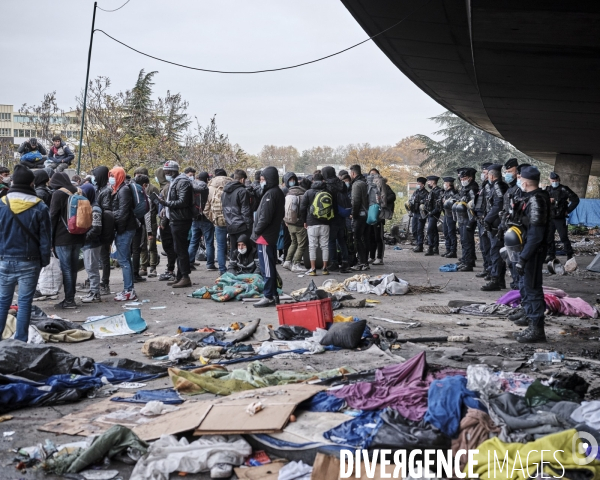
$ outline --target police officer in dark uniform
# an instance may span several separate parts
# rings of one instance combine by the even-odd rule
[[[425,209],[427,213],[427,239],[428,249],[424,256],[431,256],[439,253],[439,233],[437,224],[441,214],[442,208],[441,204],[442,190],[437,184],[440,177],[433,175],[426,177],[430,190],[426,200]]]
[[[480,175],[481,183],[480,189],[476,198],[474,211],[476,211],[479,242],[479,246],[483,259],[483,272],[476,274],[476,278],[484,278],[487,280],[491,280],[491,261],[490,254],[491,244],[490,233],[486,230],[484,221],[487,211],[488,200],[491,195],[490,183],[488,180],[488,169],[491,163],[487,162],[481,165],[482,171]]]
[[[474,237],[477,220],[472,210],[479,190],[479,186],[475,180],[476,169],[470,168],[463,168],[458,171],[461,183],[460,198],[453,208],[457,214],[462,252],[462,256],[459,264],[458,271],[463,272],[472,272],[475,265],[475,241]]]
[[[528,326],[526,330],[513,334],[519,343],[533,343],[546,341],[544,329],[544,314],[546,307],[544,299],[542,270],[547,249],[547,237],[549,229],[550,211],[551,206],[549,193],[539,187],[540,173],[536,167],[530,166],[521,168],[520,175],[522,194],[511,212],[509,223],[519,226],[521,247],[515,266],[519,275],[521,298],[521,303]],[[507,248],[515,243],[513,234],[516,229],[510,229],[506,232],[505,241]]]
[[[457,258],[457,237],[456,220],[453,215],[452,207],[458,199],[458,193],[454,187],[455,178],[451,177],[443,177],[444,185],[444,191],[442,194],[442,203],[444,215],[443,222],[443,230],[446,252],[440,256],[450,258]]]
[[[413,193],[409,201],[409,206],[410,210],[413,215],[412,220],[412,232],[417,244],[413,251],[418,253],[423,252],[424,234],[424,230],[426,218],[422,213],[424,210],[424,205],[428,195],[425,185],[428,180],[424,177],[417,177],[418,188]]]
[[[491,241],[490,252],[491,272],[491,278],[488,283],[481,287],[481,291],[497,291],[506,288],[505,278],[506,270],[506,265],[500,254],[500,251],[504,244],[502,235],[497,235],[501,221],[500,214],[503,208],[504,202],[504,196],[509,186],[502,180],[501,175],[502,165],[498,164],[493,164],[488,167],[488,178],[490,189],[486,196],[487,207],[484,222],[485,229]]]
[[[550,197],[551,205],[551,217],[549,237],[548,242],[548,255],[545,262],[548,262],[555,258],[555,232],[558,231],[559,237],[563,243],[568,259],[573,258],[573,250],[568,235],[567,220],[567,216],[576,208],[580,201],[579,196],[567,186],[561,184],[559,175],[554,172],[550,172],[550,179],[551,185],[545,188]]]
[[[502,211],[500,213],[500,224],[498,234],[502,239],[508,227],[507,223],[510,211],[511,203],[518,195],[521,191],[517,183],[518,170],[519,166],[517,158],[510,158],[504,165],[505,172],[504,175],[504,180],[508,187],[508,188],[504,195]],[[511,282],[510,287],[514,290],[519,288],[518,278],[512,262],[507,262],[509,268],[511,273]],[[521,317],[515,317],[513,320]]]

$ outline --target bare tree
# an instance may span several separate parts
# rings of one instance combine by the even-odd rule
[[[55,90],[53,92],[45,94],[40,104],[34,105],[23,104],[20,110],[20,114],[25,117],[31,131],[36,133],[30,136],[36,137],[48,146],[51,144],[51,139],[55,132],[60,132],[65,130],[67,126],[71,123],[65,115],[65,112],[58,107]]]

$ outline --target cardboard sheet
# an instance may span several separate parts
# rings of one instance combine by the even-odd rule
[[[234,468],[234,471],[239,480],[278,480],[279,476],[279,472],[283,466],[287,464],[287,460],[276,460],[270,464],[255,467],[241,468]]]
[[[327,455],[322,453],[318,453],[315,460],[311,477],[311,480],[341,480],[340,473],[340,462],[339,458]],[[371,477],[367,477],[363,465],[361,469],[361,476],[355,476],[354,471],[350,478],[355,479],[360,479],[383,480],[383,478],[391,478],[394,472],[395,466],[393,465],[386,465],[385,472],[390,477],[381,477],[381,464],[376,464],[375,475]]]

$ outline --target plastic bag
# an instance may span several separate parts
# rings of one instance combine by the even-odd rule
[[[277,340],[303,340],[312,336],[312,332],[307,329],[303,327],[297,326],[288,326],[284,325],[279,327],[275,330],[272,330],[269,332],[272,339]]]
[[[60,262],[56,256],[52,254],[51,256],[49,265],[43,268],[40,273],[37,289],[45,296],[58,295],[63,283],[62,278],[62,272],[60,266]]]
[[[191,356],[193,349],[188,349],[182,350],[177,344],[173,344],[170,348],[168,355],[169,361],[177,361],[181,359],[183,360],[188,358]]]
[[[358,346],[360,342],[367,323],[365,319],[360,321],[349,323],[334,323],[321,341],[321,345],[327,346],[330,345],[346,349],[353,349]]]
[[[502,393],[502,383],[500,378],[493,372],[492,368],[486,365],[469,365],[467,368],[467,389],[478,392],[487,396],[494,395]]]
[[[399,279],[398,281],[394,281],[387,284],[386,288],[386,292],[390,295],[403,295],[407,293],[409,289],[409,285],[406,281]]]
[[[323,290],[318,290],[313,280],[311,280],[310,284],[302,294],[293,298],[298,302],[304,302],[324,299],[329,297],[328,293]]]

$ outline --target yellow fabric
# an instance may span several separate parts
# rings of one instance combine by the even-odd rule
[[[535,477],[535,471],[542,462],[542,451],[543,449],[544,473],[551,478],[555,476],[560,477],[564,470],[584,468],[593,471],[593,478],[600,478],[600,461],[595,460],[586,465],[578,465],[573,457],[573,439],[577,432],[574,428],[565,431],[543,437],[535,441],[524,444],[518,443],[504,443],[496,437],[486,441],[477,448],[479,453],[472,458],[478,464],[473,466],[473,471],[481,479],[527,480],[531,477]],[[586,456],[577,452],[577,446],[581,442],[577,440],[575,458],[582,459]],[[504,459],[508,451],[507,462],[503,465]],[[497,464],[494,459],[494,453],[499,460]],[[570,478],[565,474],[560,478],[566,479]],[[468,473],[468,465],[462,472]],[[555,468],[556,472],[550,469],[549,466]]]
[[[94,336],[93,332],[90,332],[82,330],[72,329],[74,330],[67,330],[57,334],[52,334],[44,332],[38,330],[38,332],[45,342],[52,343],[57,343],[61,342],[68,343],[76,343],[92,339]],[[3,340],[11,337],[16,332],[16,317],[10,314],[7,317],[6,325],[1,337]]]
[[[353,321],[353,317],[352,316],[348,316],[346,317],[340,314],[338,314],[333,317],[333,323],[351,322]]]
[[[10,208],[13,213],[19,214],[31,208],[41,201],[38,197],[28,196],[32,200],[25,200],[25,199],[10,197]],[[0,200],[6,205],[6,197],[4,197]]]

